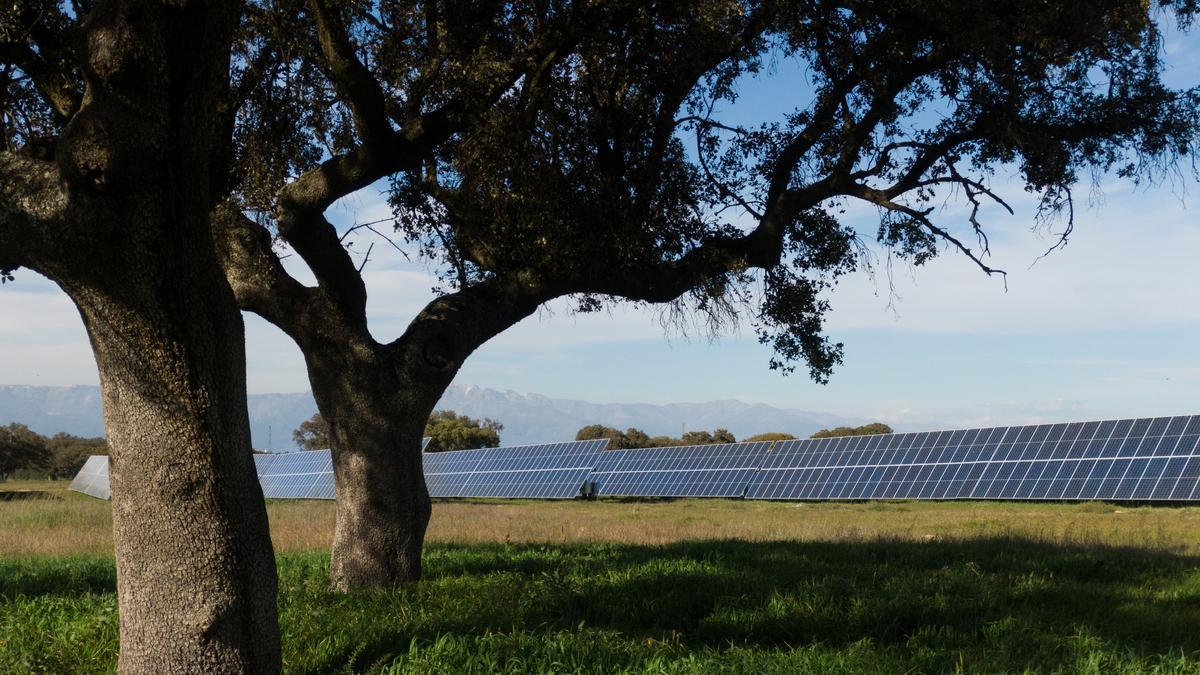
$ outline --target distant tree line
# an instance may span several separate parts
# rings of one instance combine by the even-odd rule
[[[498,447],[500,442],[499,432],[503,430],[503,424],[488,418],[478,420],[451,410],[434,411],[430,416],[425,427],[424,435],[432,439],[426,451],[433,452],[488,447]],[[293,431],[293,439],[302,450],[327,449],[331,447],[329,425],[318,412]]]
[[[575,440],[609,439],[608,449],[621,449],[663,447],[728,443],[738,442],[735,436],[727,429],[719,428],[712,432],[704,431],[688,431],[677,437],[663,435],[651,436],[639,429],[630,427],[624,431],[601,424],[593,424],[582,427],[576,434]],[[813,434],[811,438],[825,438],[843,436],[882,434],[893,433],[892,427],[882,423],[873,423],[857,427],[842,426],[831,429],[823,429]],[[747,437],[743,442],[794,440],[797,436],[781,432],[766,432]]]
[[[856,427],[842,426],[831,429],[823,429],[813,434],[810,438],[814,439],[847,436],[886,434],[893,433],[893,429],[887,424],[877,422]]]
[[[14,422],[0,428],[0,481],[12,478],[47,478],[58,479],[71,478],[77,473],[90,455],[108,455],[108,447],[105,438],[86,438],[60,432],[47,437],[33,431],[23,424]]]
[[[681,437],[673,437],[664,435],[650,436],[641,430],[632,427],[622,431],[616,428],[598,424],[582,427],[576,434],[575,440],[591,440],[605,438],[609,439],[608,449],[618,449],[696,445],[737,442],[735,436],[727,429],[719,428],[712,432],[704,431],[688,431],[683,433]]]

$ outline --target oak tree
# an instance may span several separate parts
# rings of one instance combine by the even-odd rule
[[[330,448],[329,431],[329,426],[319,412],[300,424],[292,433],[293,440],[300,449],[306,451],[321,450]]]
[[[877,241],[897,257],[919,264],[949,248],[992,275],[983,223],[988,204],[1008,209],[991,176],[1002,169],[1039,197],[1043,212],[1070,211],[1070,187],[1093,170],[1146,179],[1196,147],[1198,94],[1162,84],[1161,23],[1191,21],[1196,3],[1096,0],[1068,5],[1031,0],[775,1],[472,3],[310,2],[302,6],[274,5],[249,24],[245,59],[271,73],[252,89],[238,132],[240,162],[221,246],[228,276],[243,306],[281,327],[303,351],[318,406],[330,425],[338,500],[331,572],[337,586],[391,585],[420,575],[420,549],[429,512],[418,451],[423,422],[472,351],[554,298],[570,297],[579,311],[596,311],[616,302],[665,305],[719,326],[746,315],[775,354],[770,366],[787,370],[801,363],[822,382],[841,359],[841,347],[823,336],[826,289],[861,262],[857,233],[840,219],[850,201],[878,210]],[[379,339],[368,330],[361,263],[344,244],[388,225],[368,222],[338,231],[324,215],[334,201],[384,179],[389,184],[396,233],[440,271],[439,293],[396,338]],[[722,118],[744,77],[769,77],[776,59],[799,60],[808,81],[778,83],[792,100],[792,112],[756,126]],[[317,280],[306,287],[283,268],[279,243],[298,254]],[[968,208],[961,220],[940,216],[935,207],[956,196]]]
[[[53,457],[46,446],[46,439],[22,424],[14,422],[0,428],[0,481],[5,480],[15,472],[24,469],[48,469]]]
[[[424,436],[431,438],[427,451],[434,452],[480,448],[494,448],[500,445],[499,432],[503,430],[503,424],[488,418],[478,420],[465,415],[460,415],[451,410],[433,411],[425,427]]]
[[[235,168],[232,131],[238,110],[231,74],[241,70],[232,58],[244,7],[230,1],[15,0],[0,7],[0,279],[11,282],[16,268],[30,268],[55,281],[77,306],[97,360],[110,458],[122,672],[274,672],[280,668],[275,568],[262,495],[251,458],[242,317],[216,255],[211,224],[214,207],[227,195]]]

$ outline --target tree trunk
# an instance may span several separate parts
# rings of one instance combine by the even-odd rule
[[[159,265],[139,266],[117,284],[134,292],[116,294],[68,288],[80,307],[97,358],[110,446],[114,540],[117,564],[121,646],[119,671],[133,673],[200,672],[276,672],[279,667],[279,639],[276,612],[276,573],[261,488],[257,480],[250,448],[245,385],[243,327],[230,292],[221,278],[175,258],[168,279],[155,278]]]
[[[85,92],[80,109],[66,127],[54,151],[68,194],[64,225],[49,241],[38,267],[59,283],[80,309],[99,369],[111,460],[112,505],[121,637],[119,671],[127,673],[224,672],[278,672],[280,664],[275,568],[263,498],[252,460],[246,400],[244,331],[239,310],[216,257],[210,214],[221,191],[230,144],[227,116],[230,41],[238,23],[238,5],[220,2],[100,0],[83,21],[80,45],[86,47]]]
[[[421,577],[421,554],[431,508],[424,477],[420,447],[425,424],[442,390],[432,391],[429,384],[402,380],[378,347],[359,346],[326,351],[308,350],[309,374],[317,404],[330,428],[336,495],[336,521],[331,553],[331,585],[340,590],[392,587],[417,580]]]

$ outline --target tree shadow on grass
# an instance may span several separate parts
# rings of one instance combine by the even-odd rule
[[[986,539],[969,541],[829,543],[710,541],[658,546],[609,545],[519,546],[503,545],[433,546],[427,554],[428,578],[415,587],[390,593],[358,595],[322,616],[326,628],[283,625],[287,631],[347,631],[361,639],[347,643],[347,651],[331,650],[318,668],[368,664],[416,641],[434,642],[440,636],[521,630],[547,634],[585,627],[616,632],[639,641],[670,639],[689,649],[723,649],[733,645],[785,650],[814,643],[836,648],[867,640],[883,649],[935,652],[951,660],[955,654],[987,652],[985,663],[1004,669],[1071,667],[1073,657],[1063,647],[1084,635],[1122,653],[1147,656],[1200,651],[1200,573],[1200,558],[1162,552],[1094,546],[1061,546],[1015,539]],[[325,603],[319,593],[306,602]]]
[[[70,597],[98,593],[116,593],[116,576],[114,563],[111,558],[88,556],[68,556],[62,557],[12,559],[0,558],[0,601],[17,597],[34,598],[49,596]]]
[[[304,553],[280,555],[280,610],[289,671],[318,672],[362,667],[434,645],[448,635],[465,651],[495,658],[495,638],[517,635],[509,649],[559,649],[572,658],[585,658],[596,640],[615,646],[611,663],[637,669],[647,644],[671,643],[674,655],[726,653],[731,647],[785,654],[794,649],[823,649],[838,654],[864,649],[880,657],[878,670],[945,671],[966,663],[969,671],[1074,670],[1095,652],[1115,658],[1129,670],[1147,669],[1159,655],[1186,655],[1182,671],[1195,666],[1200,643],[1200,558],[1167,552],[1092,546],[1065,546],[1015,539],[981,539],[964,541],[827,543],[707,541],[658,546],[618,545],[432,545],[426,553],[426,580],[396,591],[342,595],[327,591],[328,554]],[[0,559],[0,605],[45,596],[54,600],[116,591],[112,558]]]
[[[21,489],[17,490],[0,490],[0,502],[48,499],[60,500],[60,497],[52,495],[48,492],[39,490],[34,490]]]

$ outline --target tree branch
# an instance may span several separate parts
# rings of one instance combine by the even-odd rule
[[[27,43],[0,43],[0,62],[8,63],[18,68],[30,77],[43,101],[52,109],[59,122],[66,122],[78,111],[80,104],[80,96],[73,83],[65,74],[57,70],[36,54]]]
[[[18,267],[27,266],[42,271],[48,271],[48,250],[53,246],[54,230],[62,224],[67,207],[67,193],[56,165],[11,152],[0,151],[0,278],[10,278],[9,274]]]
[[[386,347],[386,352],[398,366],[412,372],[444,377],[447,384],[470,354],[485,342],[534,313],[541,304],[568,292],[564,288],[550,286],[532,273],[517,273],[503,277],[494,277],[433,300],[414,318],[404,333]]]
[[[877,205],[887,210],[902,214],[919,224],[935,236],[949,243],[967,257],[989,276],[998,274],[1006,278],[1007,274],[1004,270],[991,267],[985,263],[977,254],[946,230],[937,226],[929,220],[928,216],[932,208],[922,211],[913,208],[893,201],[885,191],[874,189],[860,184],[856,184],[846,189],[846,193]]]
[[[388,120],[386,98],[377,80],[357,57],[345,26],[340,15],[339,3],[334,3],[329,0],[309,0],[308,4],[316,26],[319,45],[328,67],[328,75],[351,108],[359,136],[365,147],[372,148],[384,143],[393,130]]]
[[[465,95],[466,100],[455,99],[424,115],[408,120],[400,130],[393,130],[385,119],[380,127],[377,116],[386,113],[386,107],[378,103],[378,84],[362,80],[371,76],[353,55],[346,40],[339,39],[332,23],[326,25],[330,70],[348,85],[346,95],[356,115],[362,112],[365,126],[373,129],[361,145],[346,153],[331,158],[309,170],[281,190],[278,202],[278,234],[294,247],[315,274],[322,289],[334,296],[350,321],[365,326],[365,288],[351,256],[341,246],[335,229],[322,213],[338,199],[396,172],[418,168],[436,147],[472,123],[530,71],[545,67],[548,56],[565,54],[590,26],[586,12],[565,16],[562,21],[546,28],[530,47],[509,61],[505,75],[498,78],[484,94]],[[324,0],[311,0],[315,6]],[[385,125],[386,133],[377,133]]]
[[[268,230],[249,218],[230,202],[224,202],[213,213],[214,235],[219,256],[227,279],[241,308],[255,313],[274,324],[299,341],[300,332],[314,308],[316,297],[315,289],[307,288],[285,271],[272,246],[272,237]]]

